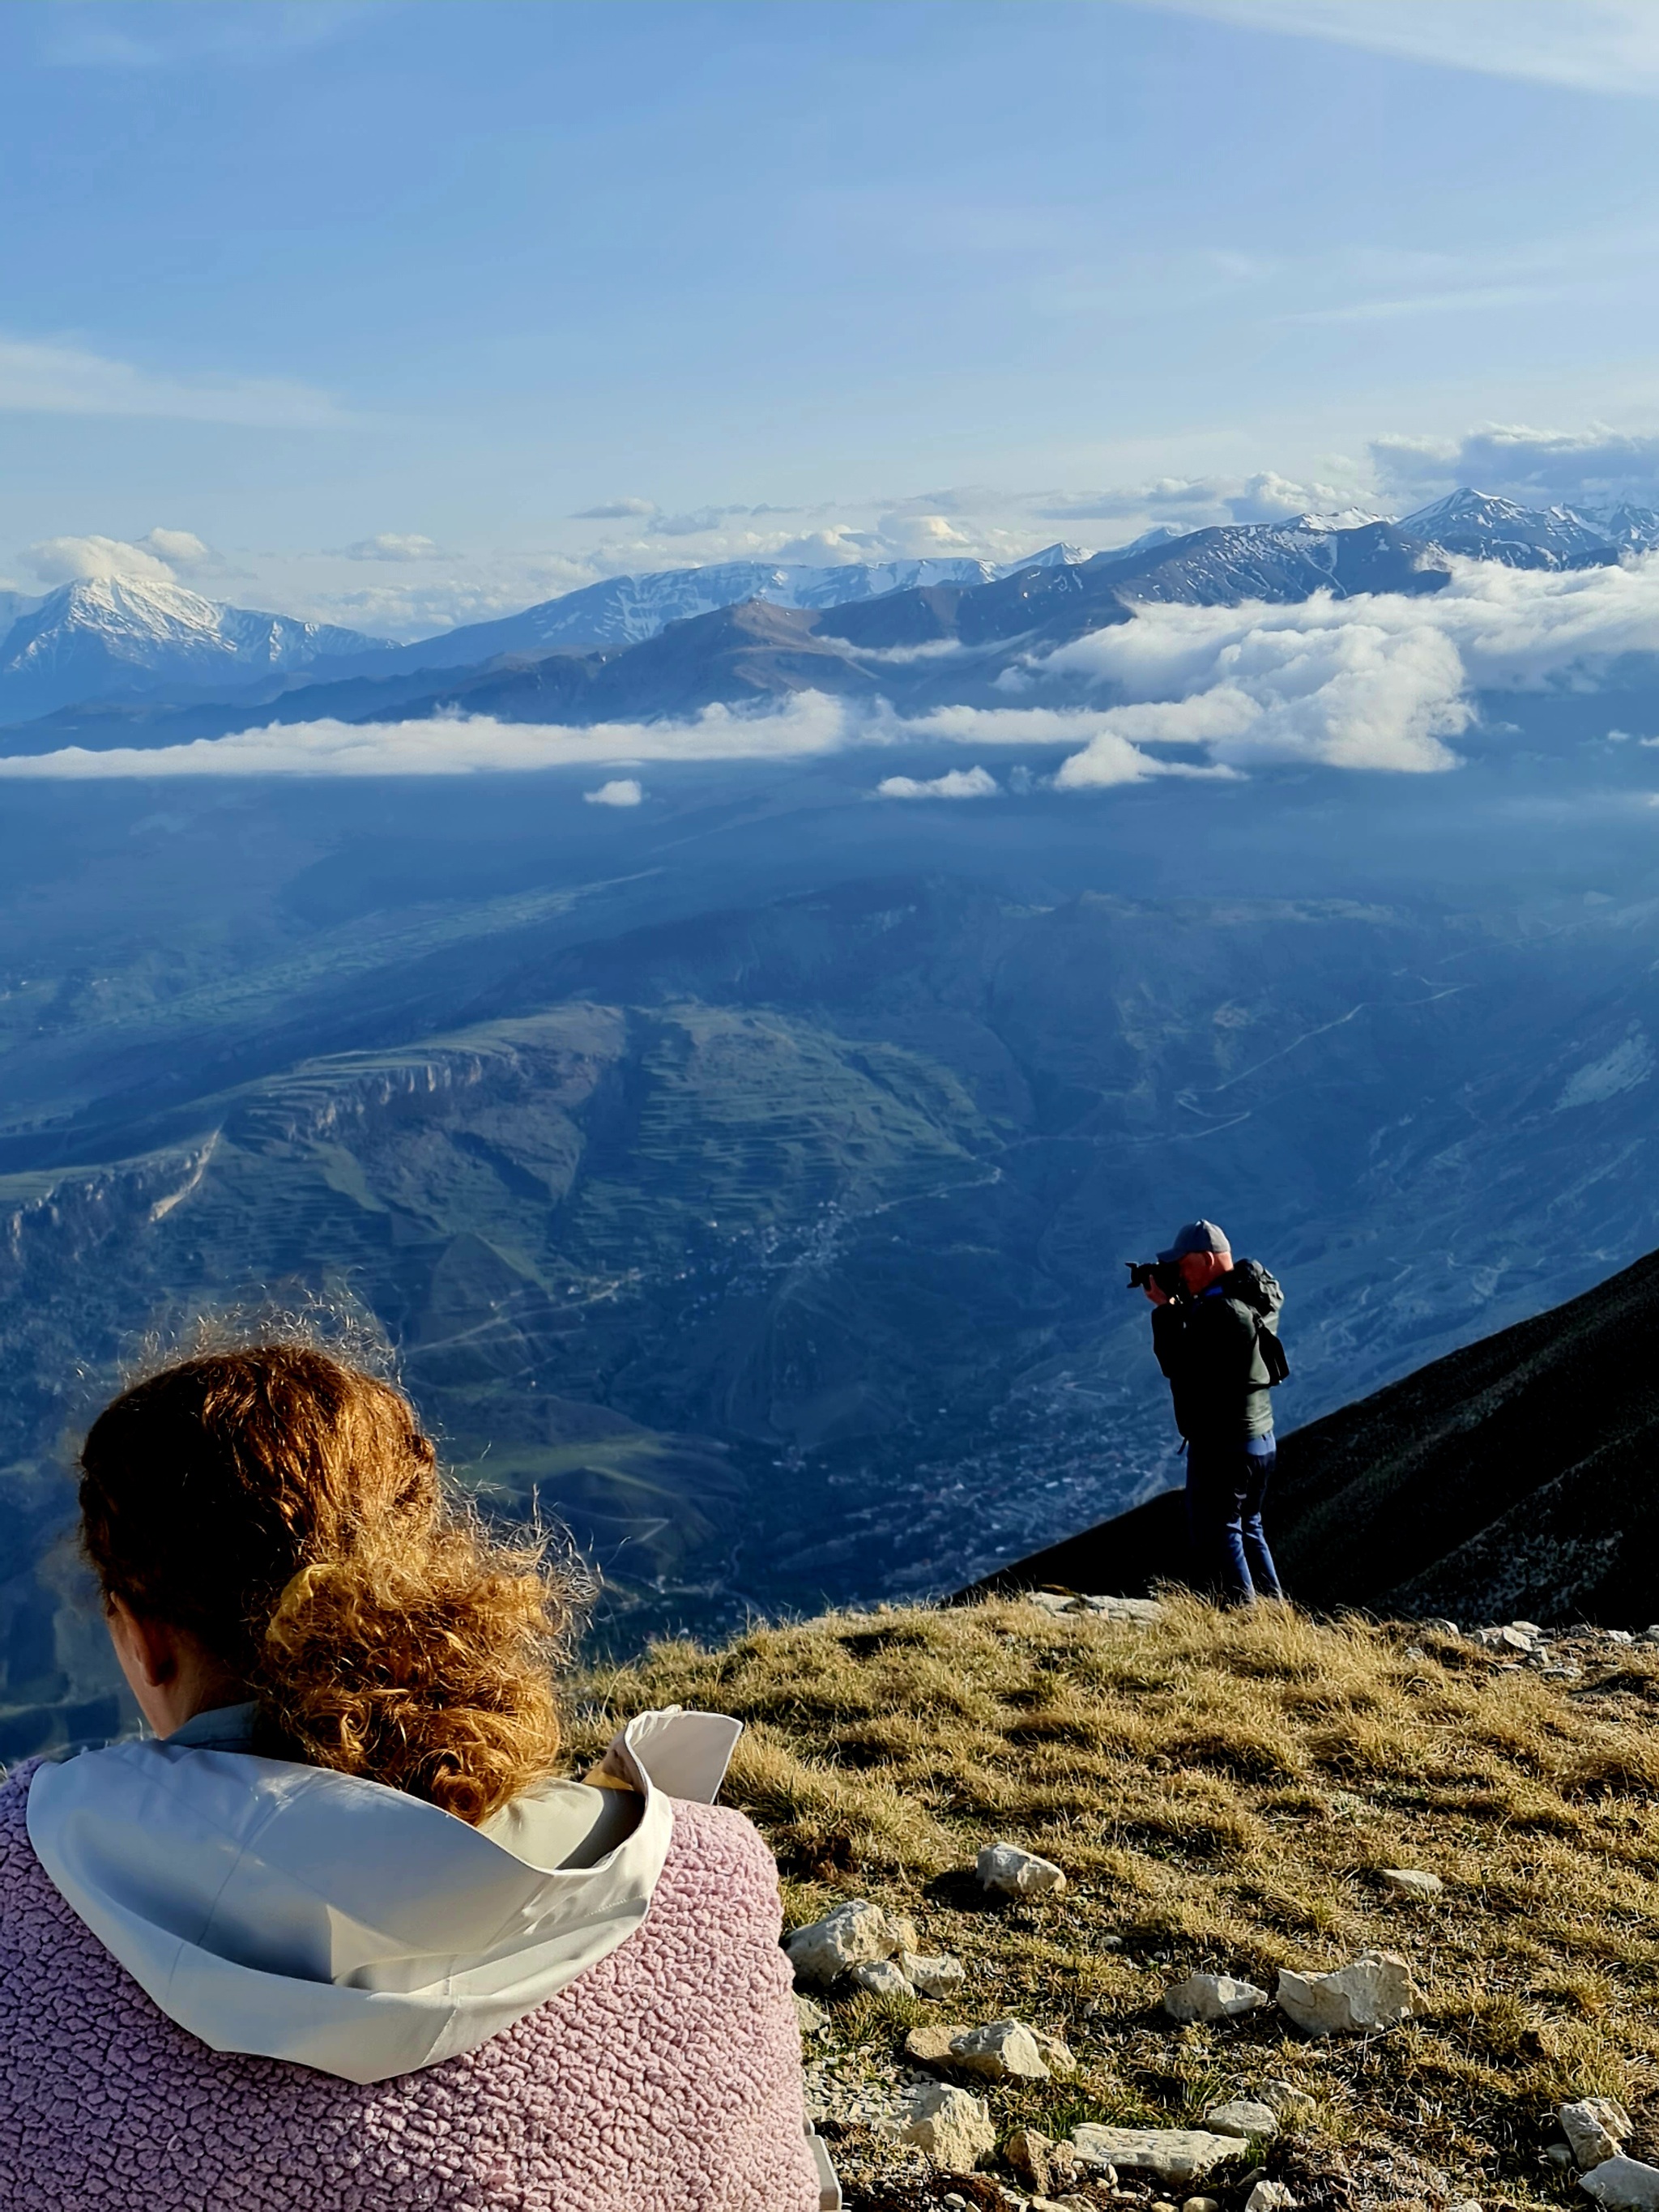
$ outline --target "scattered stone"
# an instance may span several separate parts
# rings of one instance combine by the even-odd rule
[[[1155,2199],[1149,2207],[1147,2212],[1179,2212],[1179,2208],[1169,2199]]]
[[[1619,2212],[1653,2212],[1659,2205],[1659,2167],[1619,2154],[1580,2176],[1580,2186],[1601,2203]]]
[[[1057,1893],[1066,1887],[1066,1878],[1060,1866],[1006,1840],[982,1848],[977,1854],[975,1871],[981,1884],[994,1893],[1018,1896]]]
[[[899,2133],[902,2140],[916,2144],[940,2166],[952,2172],[971,2172],[981,2159],[994,2148],[996,2137],[985,2100],[951,2085],[927,2084],[915,2090]]]
[[[1206,2196],[1196,2196],[1185,2200],[1180,2212],[1220,2212],[1219,2200]]]
[[[1037,2129],[1024,2126],[1017,2130],[1003,2147],[1002,2154],[1018,2179],[1039,2198],[1063,2188],[1078,2178],[1080,2161],[1070,2143],[1056,2142]]]
[[[1461,1632],[1458,1623],[1443,1617],[1432,1617],[1424,1621],[1421,1625],[1425,1631],[1453,1637],[1458,1636]]]
[[[1430,1872],[1402,1868],[1385,1868],[1379,1870],[1381,1881],[1389,1889],[1416,1899],[1425,1899],[1439,1897],[1443,1892],[1444,1885],[1440,1877]]]
[[[891,1955],[896,1956],[902,1953],[916,1954],[919,1947],[920,1938],[915,1922],[907,1917],[890,1915],[886,1916],[888,1933],[892,1943]]]
[[[1109,1935],[1098,1938],[1099,1948],[1107,1951],[1121,1951],[1125,1947],[1125,1939],[1119,1936]]]
[[[951,2046],[953,2038],[966,2032],[962,2025],[929,2024],[912,2029],[906,2036],[903,2045],[904,2055],[914,2063],[927,2065],[939,2065],[951,2063]]]
[[[1401,1656],[1404,1659],[1413,1662],[1426,1662],[1431,1655],[1421,1646],[1414,1644],[1404,1647]]]
[[[808,1997],[797,1993],[793,1998],[798,2024],[803,2037],[818,2034],[829,2025],[829,2015],[823,2008]]]
[[[907,1948],[898,1954],[896,1963],[915,1991],[927,1997],[938,1998],[965,1981],[965,1969],[960,1960],[950,1955],[922,1955]]]
[[[1605,1632],[1607,1640],[1617,1645],[1626,1646],[1632,1644],[1636,1639],[1633,1632],[1617,1629]]]
[[[799,1977],[817,1986],[827,1987],[861,1964],[888,1959],[902,1947],[899,1932],[879,1906],[867,1900],[855,1899],[838,1906],[823,1919],[793,1931],[785,1940],[784,1948]]]
[[[951,2062],[963,2069],[996,2081],[1019,2080],[1039,2081],[1050,2079],[1050,2072],[1031,2029],[1011,2018],[960,2033],[951,2039],[949,2048]]]
[[[1558,2115],[1575,2164],[1582,2170],[1591,2169],[1614,2157],[1632,2131],[1632,2122],[1623,2107],[1610,2099],[1588,2098],[1561,2105]]]
[[[1209,2110],[1203,2115],[1206,2127],[1220,2135],[1233,2136],[1249,2140],[1268,2138],[1277,2133],[1279,2122],[1275,2112],[1267,2104],[1248,2099],[1234,2099]]]
[[[1090,2166],[1128,2169],[1149,2174],[1159,2181],[1183,2185],[1203,2178],[1216,2165],[1243,2154],[1243,2139],[1198,2130],[1131,2129],[1086,2123],[1075,2127],[1071,2141],[1080,2158]]]
[[[1274,2112],[1282,2124],[1296,2125],[1306,2124],[1317,2112],[1317,2101],[1310,2093],[1283,2079],[1273,2077],[1261,2084],[1258,2093],[1261,2100]]]
[[[1077,2061],[1068,2045],[1061,2038],[1033,2028],[1030,2033],[1051,2075],[1063,2076],[1076,2072]]]
[[[1484,1627],[1473,1632],[1473,1641],[1488,1650],[1529,1654],[1536,1648],[1540,1632],[1530,1624],[1515,1623],[1502,1626]]]
[[[1255,2185],[1246,2201],[1245,2212],[1286,2212],[1297,2203],[1291,2191],[1285,2185],[1264,2179]]]
[[[1295,2025],[1311,2035],[1363,2033],[1391,2027],[1411,2016],[1419,1998],[1407,1960],[1393,1953],[1365,1952],[1346,1966],[1328,1972],[1308,1976],[1281,1969],[1278,1978],[1277,2003]]]
[[[901,1972],[896,1959],[866,1959],[854,1968],[849,1978],[862,1990],[868,1990],[872,1997],[913,1997],[916,1994]]]
[[[1162,2000],[1163,2008],[1171,2018],[1184,2023],[1197,2021],[1214,2022],[1240,2016],[1268,2005],[1270,2000],[1267,1992],[1245,1981],[1206,1972],[1195,1972],[1165,1991]]]
[[[1641,1632],[1639,1640],[1646,1642],[1659,1643],[1659,1622],[1650,1626]]]
[[[1483,2212],[1483,2208],[1479,2199],[1470,2198],[1454,2202],[1447,2206],[1447,2212]]]

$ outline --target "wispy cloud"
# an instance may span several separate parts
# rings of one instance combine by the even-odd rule
[[[176,375],[141,368],[70,344],[0,337],[0,411],[84,416],[155,417],[270,428],[315,428],[343,423],[348,416],[331,396],[302,384],[279,379]]]
[[[1618,96],[1659,96],[1659,12],[1650,0],[1140,0],[1140,3],[1246,27],[1327,40],[1452,69]]]
[[[1606,507],[1625,501],[1659,508],[1659,433],[1620,430],[1596,423],[1573,433],[1491,423],[1454,439],[1386,437],[1371,441],[1370,451],[1379,479],[1389,493],[1403,504],[1419,504],[1460,485],[1470,484],[1532,504],[1562,503]]]
[[[386,0],[264,0],[258,8],[203,0],[185,7],[172,0],[118,0],[118,4],[98,4],[98,0],[59,0],[37,16],[40,59],[52,66],[131,71],[161,70],[207,63],[264,64],[287,52],[304,53],[333,43],[385,11]]]

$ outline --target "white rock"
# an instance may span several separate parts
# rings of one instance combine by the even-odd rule
[[[1387,1887],[1401,1893],[1424,1899],[1437,1897],[1443,1893],[1444,1886],[1440,1877],[1430,1872],[1404,1868],[1386,1868],[1380,1870],[1380,1878]]]
[[[1164,1617],[1164,1607],[1158,1599],[1115,1596],[1088,1596],[1082,1601],[1088,1611],[1103,1615],[1117,1624],[1145,1628],[1152,1626]]]
[[[1042,2059],[1052,2075],[1064,2076],[1075,2072],[1077,2063],[1075,2057],[1069,2046],[1062,2039],[1037,2029],[1031,2029],[1031,2033]]]
[[[1609,1630],[1605,1632],[1607,1641],[1617,1645],[1626,1646],[1632,1644],[1636,1639],[1633,1632],[1621,1630]]]
[[[1559,2109],[1559,2118],[1570,2146],[1574,2163],[1583,2171],[1592,2168],[1614,2157],[1632,2131],[1632,2123],[1624,2108],[1610,2099],[1589,2098],[1563,2104]]]
[[[1255,2185],[1246,2201],[1245,2212],[1288,2212],[1288,2208],[1295,2207],[1296,2200],[1291,2190],[1283,2184],[1264,2179]]]
[[[1163,2182],[1182,2185],[1200,2179],[1217,2165],[1242,2154],[1245,2147],[1243,2139],[1199,2130],[1158,2130],[1122,2128],[1085,2123],[1074,2129],[1071,2141],[1080,2158],[1089,2166],[1129,2169],[1150,2174]]]
[[[916,2144],[945,2170],[970,2172],[981,2158],[995,2148],[996,2136],[985,2100],[951,2085],[927,2084],[915,2090],[899,2131],[902,2139]]]
[[[798,2024],[803,2036],[815,2035],[822,2032],[829,2024],[829,2014],[811,1999],[797,1993],[793,1999]]]
[[[1621,2212],[1651,2212],[1659,2206],[1659,2167],[1619,2154],[1580,2176],[1580,2186],[1601,2203]]]
[[[1483,1628],[1474,1631],[1473,1640],[1486,1649],[1528,1654],[1536,1649],[1538,1639],[1537,1631],[1516,1624]]]
[[[1269,2004],[1268,1993],[1245,1981],[1206,1972],[1195,1972],[1165,1991],[1161,2002],[1166,2014],[1180,2022],[1216,2021],[1243,2015]]]
[[[890,1959],[862,1961],[851,1970],[850,1979],[862,1990],[880,1996],[915,1996],[915,1991],[896,1962]]]
[[[976,1856],[976,1875],[982,1885],[994,1893],[1018,1896],[1056,1893],[1066,1887],[1066,1878],[1062,1869],[1052,1862],[1004,1840],[981,1849]]]
[[[1455,1637],[1460,1633],[1459,1625],[1451,1620],[1443,1617],[1431,1617],[1421,1624],[1425,1630]]]
[[[1649,1626],[1641,1634],[1640,1640],[1650,1642],[1659,1643],[1659,1622]]]
[[[896,1964],[918,1994],[936,1998],[965,1982],[965,1969],[960,1960],[950,1955],[921,1955],[908,1950],[900,1952]]]
[[[1276,2114],[1281,2123],[1297,2124],[1307,2121],[1317,2112],[1316,2100],[1308,2092],[1285,2080],[1273,2078],[1262,2082],[1258,2093],[1261,2100]]]
[[[952,2063],[963,2069],[997,2080],[1048,2080],[1050,2074],[1032,2031],[1017,2020],[1006,2019],[966,2031],[951,2039],[950,2051]]]
[[[1246,2099],[1235,2099],[1211,2109],[1204,2114],[1205,2126],[1216,2133],[1250,2139],[1267,2139],[1278,2131],[1278,2118],[1272,2108],[1265,2103]]]
[[[890,1958],[901,1946],[892,1925],[880,1907],[867,1900],[854,1899],[842,1904],[820,1920],[797,1929],[786,1937],[784,1948],[799,1977],[825,1988],[861,1963]]]
[[[1392,1953],[1367,1952],[1339,1970],[1308,1976],[1281,1969],[1278,1979],[1277,2004],[1297,2027],[1312,2035],[1368,2032],[1395,2025],[1411,2016],[1418,1998],[1407,1960]]]
[[[1181,2212],[1220,2212],[1219,2200],[1206,2196],[1196,2196],[1186,2199],[1181,2209]]]

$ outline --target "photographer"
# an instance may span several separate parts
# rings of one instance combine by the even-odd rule
[[[1264,1532],[1261,1511],[1276,1456],[1270,1389],[1289,1372],[1275,1328],[1283,1294],[1269,1271],[1248,1259],[1235,1265],[1225,1234],[1212,1222],[1200,1220],[1184,1226],[1155,1264],[1130,1266],[1131,1286],[1142,1289],[1152,1303],[1153,1346],[1161,1369],[1170,1385],[1176,1425],[1186,1443],[1188,1528],[1200,1586],[1218,1589],[1231,1604],[1284,1595]]]

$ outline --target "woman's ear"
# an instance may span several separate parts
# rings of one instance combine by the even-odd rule
[[[137,1614],[123,1598],[112,1595],[106,1603],[109,1630],[117,1654],[135,1688],[141,1680],[149,1688],[162,1688],[176,1679],[180,1667],[177,1635],[167,1624]]]

